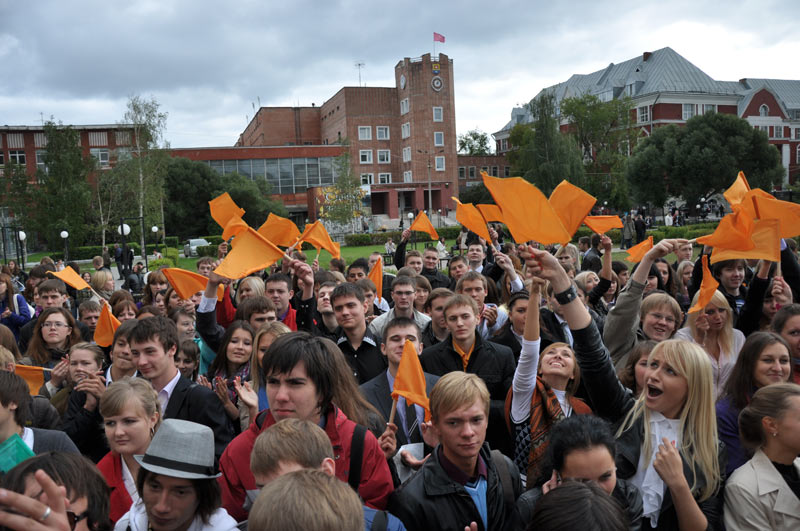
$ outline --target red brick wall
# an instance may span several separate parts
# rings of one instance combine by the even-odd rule
[[[762,104],[766,104],[769,109],[768,116],[787,118],[783,113],[781,108],[772,93],[766,89],[762,89],[753,95],[742,116],[742,117],[755,116],[760,116],[760,108]]]
[[[657,103],[651,107],[651,120],[682,120],[682,104],[677,103],[673,104],[665,103]]]
[[[320,124],[320,109],[316,107],[262,107],[251,121],[241,136],[237,145],[246,146],[280,146],[289,144],[302,145],[308,142],[314,145],[321,145]]]

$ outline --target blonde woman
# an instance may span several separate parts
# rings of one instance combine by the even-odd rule
[[[250,297],[257,296],[265,296],[265,283],[261,278],[253,276],[248,276],[241,280],[237,288],[235,298],[235,303],[237,307],[241,302]]]
[[[139,498],[135,485],[140,466],[133,456],[144,454],[153,436],[161,421],[161,413],[157,395],[152,386],[146,380],[138,378],[124,378],[111,384],[103,395],[100,406],[106,436],[111,450],[97,465],[111,490],[110,499],[110,517],[113,523],[120,519]]]
[[[745,340],[744,334],[740,331],[733,328],[733,314],[726,298],[720,291],[715,291],[711,301],[699,312],[690,313],[688,317],[687,326],[677,331],[674,338],[693,342],[701,346],[708,355],[712,366],[714,393],[715,397],[719,396],[726,382],[732,371]],[[697,303],[699,296],[699,291],[692,300],[692,306]]]
[[[100,270],[92,274],[91,286],[97,295],[93,295],[91,299],[89,299],[101,304],[101,298],[108,302],[114,290],[115,286],[113,277],[110,271],[106,270]]]
[[[553,256],[529,247],[524,253],[527,262],[537,275],[551,282],[573,336],[575,353],[581,368],[581,376],[597,415],[619,425],[617,433],[617,476],[631,481],[643,494],[645,526],[660,529],[715,529],[721,526],[719,487],[723,484],[724,452],[717,435],[711,365],[707,354],[696,344],[677,340],[662,341],[650,353],[644,379],[644,390],[638,399],[619,382],[607,350],[586,308],[577,298],[569,279]],[[667,255],[674,246],[668,241],[658,244]]]

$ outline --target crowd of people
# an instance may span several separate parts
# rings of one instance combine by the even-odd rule
[[[75,290],[48,274],[57,267],[47,260],[27,271],[11,261],[0,273],[0,524],[7,529],[227,530],[231,529],[588,530],[800,529],[800,322],[800,271],[794,240],[781,241],[780,263],[736,259],[714,262],[711,272],[720,285],[709,302],[695,312],[704,278],[701,257],[712,252],[684,240],[662,239],[634,266],[613,259],[611,239],[598,233],[563,247],[511,242],[496,225],[488,242],[467,231],[442,271],[445,244],[409,250],[410,230],[386,247],[398,272],[384,271],[378,288],[369,274],[385,254],[377,251],[349,263],[333,258],[327,270],[298,250],[267,270],[230,280],[213,272],[228,250],[197,260],[196,271],[207,279],[205,289],[189,296],[170,285],[164,271],[120,270],[124,288],[116,289],[109,257],[97,257],[87,280],[94,290]],[[430,406],[391,397],[403,356],[419,356]],[[95,331],[105,304],[120,322],[108,348],[95,344]],[[32,391],[22,374],[30,367],[43,367],[44,385]],[[629,245],[637,228],[622,233]]]

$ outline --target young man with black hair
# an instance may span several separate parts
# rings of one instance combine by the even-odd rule
[[[416,294],[416,282],[415,278],[403,275],[399,275],[394,280],[392,284],[392,297],[394,301],[394,307],[387,312],[379,316],[372,321],[369,326],[370,332],[376,337],[382,337],[383,333],[383,329],[386,324],[397,317],[405,317],[413,319],[420,329],[424,328],[430,320],[430,316],[418,311],[414,307],[414,301]]]
[[[443,287],[445,288],[449,286],[450,278],[439,270],[439,253],[435,247],[427,246],[423,252],[423,266],[421,274],[430,282],[432,289]]]
[[[348,266],[346,278],[348,282],[354,283],[359,280],[367,277],[369,270],[368,262],[365,258],[361,257],[355,260]]]

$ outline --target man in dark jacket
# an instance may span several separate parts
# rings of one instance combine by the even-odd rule
[[[634,222],[635,231],[636,235],[636,242],[637,244],[641,242],[645,239],[646,235],[646,225],[641,214],[638,214]]]
[[[489,390],[491,401],[487,439],[490,445],[508,455],[513,451],[505,420],[504,412],[506,395],[511,385],[515,369],[512,351],[507,347],[482,340],[476,329],[479,318],[477,306],[473,299],[464,295],[453,295],[445,305],[444,312],[450,336],[447,340],[424,350],[420,358],[421,364],[425,372],[441,376],[454,371],[462,371],[475,374],[482,378]]]
[[[409,531],[440,529],[463,529],[471,525],[480,530],[514,528],[514,503],[521,492],[519,472],[510,459],[490,450],[489,445],[484,442],[488,425],[490,402],[489,392],[484,382],[477,375],[451,371],[440,379],[431,391],[430,400],[432,427],[440,442],[420,470],[390,496],[388,509],[401,520]]]
[[[423,264],[422,275],[431,283],[431,289],[435,289],[440,287],[447,288],[450,283],[450,278],[438,269],[439,263],[439,258],[438,251],[432,245],[425,248],[423,255]]]

